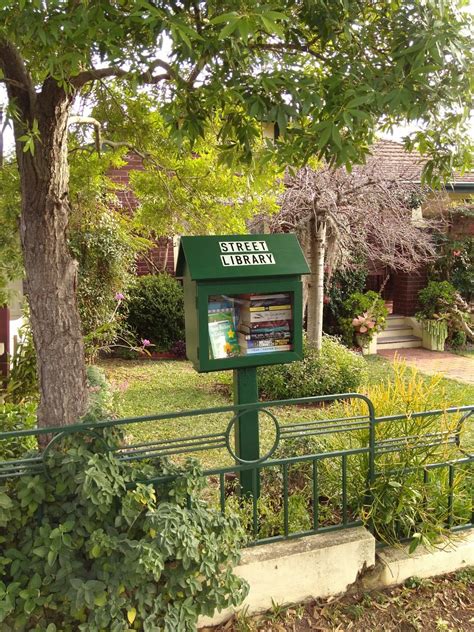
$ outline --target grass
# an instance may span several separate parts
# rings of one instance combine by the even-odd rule
[[[459,406],[470,405],[474,403],[474,385],[443,377],[440,381],[440,388],[444,389],[446,396],[446,401],[449,406]],[[365,358],[369,365],[369,385],[373,384],[377,384],[393,377],[394,371],[393,364],[389,361],[379,356],[369,356]],[[431,380],[431,376],[426,375],[424,378],[427,384]]]
[[[199,374],[186,361],[140,361],[108,360],[102,362],[102,366],[118,392],[119,413],[122,418],[229,405],[230,401],[232,372]],[[218,433],[223,433],[232,416],[228,414],[208,414],[185,419],[141,423],[128,427],[130,438],[140,442],[191,435]],[[427,403],[421,398],[415,409],[425,409],[474,404],[474,385],[466,384],[452,380],[421,376],[421,384],[425,383],[427,392],[437,392],[433,403]],[[361,392],[369,392],[380,384],[394,379],[394,369],[392,363],[378,356],[366,358],[370,368],[368,383],[361,388]],[[297,421],[304,421],[331,417],[331,408],[291,407],[278,410],[277,418],[281,424]],[[204,466],[209,467],[232,464],[225,450],[208,450],[199,454]],[[261,435],[262,439],[261,452],[265,452],[273,442],[274,436],[273,427],[269,419],[262,418]],[[381,402],[386,409],[376,409],[376,414],[393,414],[406,409],[393,409],[393,402]],[[406,379],[410,380],[414,373],[412,369],[406,368]],[[474,429],[471,422],[469,443],[474,442]],[[420,394],[407,392],[406,397],[420,398]]]
[[[456,354],[457,355],[459,355],[465,357],[474,359],[474,349],[466,349],[464,350],[457,350],[452,352]]]

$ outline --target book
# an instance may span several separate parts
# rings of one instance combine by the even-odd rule
[[[217,359],[240,355],[240,347],[238,343],[234,320],[234,314],[232,308],[228,308],[213,312],[208,314],[208,325],[210,348],[210,354],[213,359]]]
[[[288,309],[284,309],[272,311],[264,311],[248,312],[244,309],[241,310],[240,319],[241,324],[249,324],[263,322],[269,322],[285,320],[292,320],[292,308]]]
[[[284,309],[291,309],[291,298],[289,293],[275,293],[277,294],[265,295],[250,295],[248,298],[241,301],[242,311],[276,311]]]
[[[259,353],[267,353],[274,352],[289,351],[293,349],[293,345],[290,344],[286,345],[281,345],[277,346],[265,347],[250,348],[246,350],[246,355],[251,355]]]
[[[278,347],[284,345],[288,345],[290,342],[289,338],[268,338],[257,340],[248,340],[242,339],[239,335],[239,345],[241,349],[258,348],[271,347],[273,346]]]
[[[252,340],[258,341],[259,340],[275,338],[287,340],[291,338],[291,331],[288,329],[284,329],[275,331],[274,329],[270,329],[267,331],[257,330],[250,333],[244,333],[239,330],[237,333],[240,341],[240,339],[249,341]]]
[[[249,323],[239,322],[238,329],[241,333],[248,334],[270,334],[285,331],[290,332],[292,327],[291,320],[280,320],[276,321],[264,321]]]
[[[254,312],[275,311],[284,310],[291,310],[291,304],[276,304],[274,305],[270,305],[254,306],[252,305],[248,308],[251,313]],[[245,313],[245,306],[243,310]]]
[[[259,301],[277,301],[290,302],[290,293],[275,293],[271,294],[247,294],[241,295],[241,298],[246,301],[258,302]]]

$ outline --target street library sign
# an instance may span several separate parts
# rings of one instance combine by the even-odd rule
[[[301,275],[309,273],[309,269],[295,235],[291,234],[267,235],[182,237],[176,273],[183,278],[185,301],[186,346],[187,356],[199,372],[291,362],[302,357],[302,286]]]
[[[221,253],[220,257],[223,265],[226,266],[265,265],[275,265],[275,260],[273,254],[268,251],[268,247],[266,241],[261,241],[254,240],[250,241],[230,241],[219,242],[220,249]]]

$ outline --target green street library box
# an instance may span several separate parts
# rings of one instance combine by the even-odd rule
[[[292,234],[181,237],[176,276],[183,278],[185,310],[186,347],[187,355],[198,372],[202,372],[285,363],[302,358],[302,275],[310,272],[296,236]]]

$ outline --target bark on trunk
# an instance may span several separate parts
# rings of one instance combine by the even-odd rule
[[[20,173],[22,199],[21,220],[21,236],[26,274],[25,289],[29,300],[32,332],[37,354],[40,394],[38,421],[39,427],[64,426],[77,422],[85,410],[87,397],[84,349],[76,297],[76,264],[70,254],[67,241],[67,229],[70,210],[68,196],[69,174],[67,158],[67,125],[72,99],[52,82],[44,87],[28,116],[30,120],[37,119],[40,135],[35,145],[35,154],[24,153],[22,144],[17,141],[17,155]],[[25,131],[17,125],[16,139]]]
[[[310,221],[310,262],[311,272],[308,290],[307,315],[307,327],[308,339],[313,343],[317,350],[321,350],[322,346],[323,317],[324,297],[324,269],[327,229],[327,224],[326,215],[316,217],[312,217]]]

